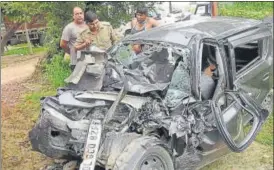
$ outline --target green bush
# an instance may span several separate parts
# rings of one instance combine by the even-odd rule
[[[71,74],[71,70],[69,65],[69,61],[66,61],[64,60],[62,55],[60,54],[55,54],[49,63],[44,64],[44,68],[45,74],[46,77],[53,87],[57,88],[58,87],[64,86],[65,84],[64,80]]]
[[[268,16],[273,16],[273,2],[234,2],[231,4],[220,4],[219,7],[219,15],[224,16],[232,16],[236,17],[249,18],[256,19],[260,20]]]

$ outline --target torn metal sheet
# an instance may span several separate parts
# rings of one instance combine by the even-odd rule
[[[148,49],[141,54],[134,57],[128,51],[128,46],[124,49],[122,47],[114,53],[114,57],[117,56],[117,60],[127,68],[122,69],[125,76],[125,82],[123,82],[116,70],[112,69],[111,67],[107,69],[106,77],[105,79],[104,86],[108,86],[119,89],[126,83],[129,87],[128,91],[142,94],[147,92],[159,90],[162,91],[168,87],[170,83],[173,72],[177,61],[180,57],[185,58],[186,62],[188,60],[186,50],[182,50],[177,54],[179,52],[168,46],[166,47],[161,44],[159,45],[149,46]],[[125,63],[125,58],[127,60]]]
[[[91,92],[79,92],[74,96],[75,98],[80,100],[83,99],[96,99],[100,100],[115,101],[117,97],[118,93],[112,92],[99,92],[93,91]],[[141,108],[145,103],[149,101],[149,98],[143,97],[139,97],[131,95],[125,95],[121,101],[121,103],[127,104],[132,106],[133,107],[137,109]]]
[[[100,64],[95,64],[93,65],[87,65],[86,70],[87,73],[96,77],[102,76],[104,67],[104,65]]]
[[[81,61],[77,62],[77,63],[74,70],[71,75],[67,78],[65,80],[66,83],[70,83],[77,84],[80,80],[86,69],[87,64],[85,62]]]
[[[70,106],[72,106],[84,108],[92,108],[98,106],[104,106],[106,105],[105,101],[94,101],[93,103],[89,102],[90,103],[80,101],[74,98],[73,94],[70,92],[66,92],[64,93],[59,96],[59,100],[60,104]]]
[[[82,51],[82,52],[78,54],[78,61],[74,70],[72,73],[65,81],[68,85],[69,88],[81,90],[93,90],[100,91],[103,85],[103,81],[105,73],[105,65],[107,62],[107,54],[103,51],[97,50],[93,51]]]

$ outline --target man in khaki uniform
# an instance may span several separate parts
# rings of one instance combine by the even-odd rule
[[[91,12],[92,11],[87,11],[85,15],[85,19],[87,24],[89,28],[88,28],[81,32],[77,39],[75,44],[74,46],[76,50],[81,50],[86,48],[90,46],[90,45],[94,45],[103,50],[107,50],[110,47],[117,42],[117,38],[110,23],[106,22],[100,22],[96,14]]]

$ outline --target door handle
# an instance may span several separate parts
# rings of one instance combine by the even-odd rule
[[[267,73],[263,75],[263,81],[265,81],[269,79],[269,73]]]

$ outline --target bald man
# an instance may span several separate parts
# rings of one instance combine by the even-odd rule
[[[70,64],[73,71],[77,61],[76,58],[76,52],[74,48],[74,44],[79,34],[79,33],[88,28],[88,27],[85,23],[84,18],[84,14],[83,10],[79,7],[74,7],[73,12],[73,22],[70,23],[64,28],[60,42],[61,49],[62,47],[66,53],[65,56],[70,56]]]

